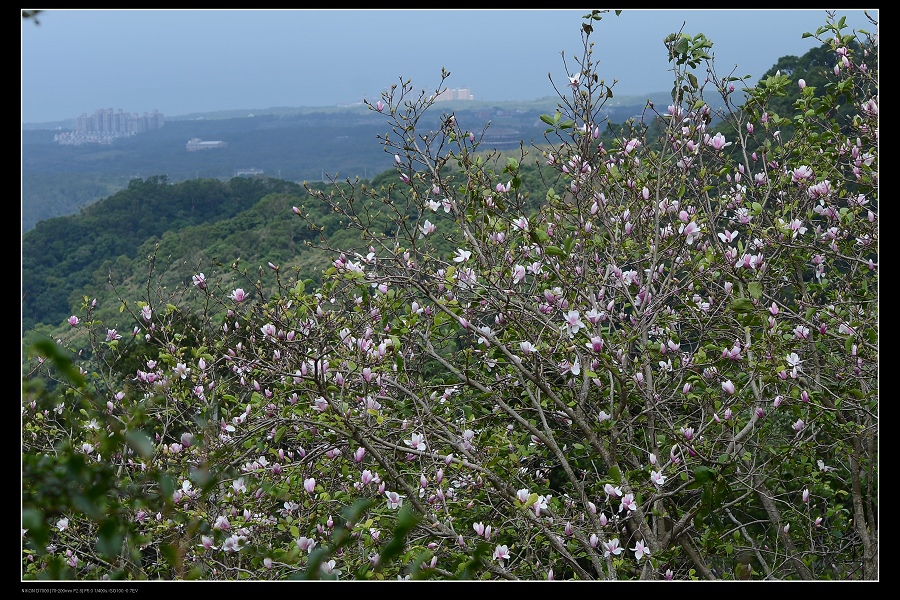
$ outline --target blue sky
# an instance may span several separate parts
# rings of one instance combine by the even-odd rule
[[[569,61],[581,51],[580,18],[591,9],[379,10],[186,10],[49,9],[39,15],[40,24],[22,22],[22,123],[37,123],[71,119],[102,107],[141,113],[155,109],[171,117],[216,110],[330,106],[377,99],[381,91],[405,78],[417,88],[432,89],[439,84],[442,67],[451,72],[448,87],[469,87],[478,101],[532,100],[554,94],[548,74],[560,85],[566,83],[561,51]],[[753,83],[783,55],[801,55],[818,43],[801,35],[825,23],[825,9],[785,10],[639,9],[607,14],[594,28],[594,57],[600,59],[601,74],[618,95],[639,95],[671,89],[671,79],[663,39],[671,32],[703,33],[713,41],[717,74],[750,75]],[[852,29],[875,30],[861,9],[836,11]],[[877,8],[868,12],[877,19]]]

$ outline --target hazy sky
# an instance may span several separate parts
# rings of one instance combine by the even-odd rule
[[[329,106],[378,99],[381,91],[406,78],[417,88],[434,89],[439,83],[442,66],[452,73],[445,85],[470,88],[477,101],[532,100],[554,94],[548,74],[561,86],[566,82],[561,52],[569,59],[581,52],[580,18],[591,9],[382,10],[174,10],[51,9],[39,14],[40,25],[22,20],[22,123],[37,123],[70,119],[103,107],[141,113],[155,109],[171,117],[214,110]],[[699,9],[653,10],[639,9],[607,14],[594,28],[594,57],[600,59],[601,75],[621,96],[670,90],[671,80],[663,38],[683,26],[686,33],[703,33],[713,41],[717,72],[724,77],[737,65],[736,75],[751,75],[753,83],[783,55],[801,55],[818,43],[801,35],[825,23],[826,10],[721,10]],[[861,9],[836,11],[853,28],[875,31]],[[878,19],[877,8],[869,13]]]

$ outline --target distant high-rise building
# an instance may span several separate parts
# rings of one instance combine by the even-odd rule
[[[165,122],[164,115],[155,109],[150,113],[145,112],[142,117],[135,113],[126,113],[121,109],[115,111],[111,108],[106,109],[98,109],[90,116],[84,113],[76,118],[76,133],[132,134],[139,133],[162,127]]]
[[[458,88],[450,89],[448,88],[441,92],[435,99],[435,101],[463,100],[468,101],[474,100],[474,96],[469,88]]]

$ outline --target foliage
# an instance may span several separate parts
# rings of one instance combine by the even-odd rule
[[[301,186],[278,180],[234,178],[228,182],[213,180],[190,180],[172,185],[163,175],[145,179],[133,179],[126,188],[105,201],[82,208],[81,214],[42,221],[22,237],[22,256],[23,330],[27,330],[37,323],[59,324],[70,315],[71,308],[97,271],[107,277],[108,269],[99,269],[107,261],[115,261],[118,257],[135,258],[139,246],[150,239],[194,225],[230,218],[250,208],[263,196],[274,192],[304,194]],[[69,303],[73,293],[77,299]]]
[[[88,359],[76,369],[68,352],[45,343],[23,386],[23,462],[29,467],[23,493],[23,578],[382,579],[878,579],[878,68],[858,69],[857,50],[833,14],[815,35],[842,65],[815,96],[805,88],[788,113],[769,113],[770,86],[749,87],[743,106],[727,102],[735,78],[716,76],[707,37],[680,32],[665,39],[674,74],[673,103],[664,110],[647,104],[648,121],[625,123],[611,141],[600,139],[603,106],[613,91],[598,75],[590,36],[606,13],[594,10],[582,25],[583,52],[568,65],[556,113],[544,115],[546,144],[503,155],[478,153],[482,132],[451,112],[430,123],[425,118],[449,73],[431,94],[402,81],[369,108],[389,122],[381,144],[395,159],[395,174],[372,183],[349,180],[306,190],[354,232],[349,246],[331,247],[327,219],[298,205],[290,214],[318,234],[305,240],[330,255],[319,283],[278,267],[196,273],[177,295],[150,280],[142,300],[118,299],[154,351],[134,374],[134,358],[85,297],[79,324],[91,341]],[[540,202],[523,192],[522,165],[536,160],[546,193]],[[58,380],[63,392],[46,393],[36,373]],[[718,115],[703,98],[713,93],[727,101]],[[853,114],[828,109],[849,93]],[[863,53],[878,54],[869,37],[857,40]],[[789,122],[796,128],[789,140],[778,133]]]

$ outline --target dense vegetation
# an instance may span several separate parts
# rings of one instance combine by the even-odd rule
[[[225,183],[214,179],[185,181],[175,186],[168,184],[166,177],[154,176],[145,180],[133,179],[127,188],[101,202],[85,207],[79,215],[49,219],[40,222],[35,229],[22,236],[23,298],[23,327],[29,329],[40,323],[58,324],[68,317],[74,303],[69,296],[83,289],[96,274],[120,257],[135,259],[138,248],[148,240],[161,237],[168,231],[177,231],[189,226],[229,219],[253,207],[264,196],[275,193],[292,194],[306,194],[300,186],[285,181],[250,178],[235,178]]]
[[[195,223],[183,203],[166,215],[179,226],[136,241],[138,260],[124,258],[95,271],[65,328],[27,347],[22,402],[22,572],[25,579],[768,579],[878,579],[879,567],[878,45],[874,36],[851,32],[832,13],[815,33],[833,69],[814,85],[778,71],[751,88],[739,77],[717,75],[706,36],[674,33],[665,39],[675,81],[669,106],[647,104],[643,120],[612,126],[601,115],[612,90],[598,77],[591,39],[606,11],[592,11],[581,25],[584,52],[572,60],[555,110],[542,115],[544,141],[503,154],[480,149],[480,134],[405,81],[368,106],[391,130],[378,138],[395,166],[374,179],[273,189],[230,219]],[[178,187],[155,181],[149,191]]]

